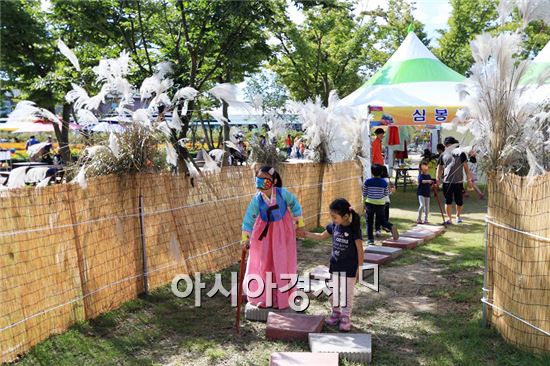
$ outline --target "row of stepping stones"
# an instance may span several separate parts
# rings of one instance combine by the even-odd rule
[[[299,366],[304,365],[327,366],[338,366],[339,358],[344,358],[350,361],[365,363],[370,363],[372,359],[372,352],[371,335],[364,333],[322,333],[325,317],[321,315],[309,315],[296,313],[290,309],[259,308],[248,303],[245,307],[245,318],[249,320],[266,322],[266,338],[272,340],[297,341],[308,341],[311,352],[277,352],[270,355],[270,366]],[[363,270],[373,270],[376,265],[383,265],[400,256],[404,249],[413,249],[443,233],[445,228],[442,226],[418,225],[400,235],[399,240],[387,239],[382,241],[382,246],[370,245],[365,249]],[[310,295],[321,292],[330,276],[327,266],[318,266],[311,271],[309,281],[302,277],[299,280],[298,287]]]

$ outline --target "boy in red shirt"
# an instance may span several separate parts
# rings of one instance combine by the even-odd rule
[[[384,165],[384,160],[382,152],[382,140],[384,137],[385,131],[381,128],[376,128],[375,133],[376,137],[372,144],[372,155],[371,159],[373,165],[377,164],[378,165]]]

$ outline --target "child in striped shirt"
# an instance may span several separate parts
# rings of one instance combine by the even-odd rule
[[[373,178],[368,179],[364,182],[362,190],[363,199],[365,203],[367,227],[368,244],[370,245],[374,244],[374,240],[373,229],[375,218],[379,219],[381,226],[391,231],[394,239],[398,239],[399,235],[396,227],[387,220],[385,213],[386,196],[389,196],[388,183],[381,176],[383,168],[379,165],[376,164],[372,166],[371,171]]]

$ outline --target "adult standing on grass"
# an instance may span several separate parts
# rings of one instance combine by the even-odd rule
[[[27,152],[30,146],[40,143],[38,142],[40,141],[36,139],[34,135],[32,136],[30,136],[29,140],[27,140],[25,149],[26,149]]]
[[[445,224],[452,224],[452,206],[453,200],[456,205],[456,211],[457,223],[462,223],[461,213],[463,208],[463,191],[464,171],[468,178],[468,184],[470,187],[473,183],[471,172],[468,165],[468,158],[464,152],[459,147],[459,142],[453,137],[448,137],[444,139],[445,150],[439,159],[436,176],[438,185],[443,181],[443,191],[445,198],[445,206],[448,219]]]
[[[381,166],[385,165],[384,162],[384,158],[382,152],[382,141],[384,137],[385,131],[381,128],[376,128],[375,133],[376,137],[372,144],[372,155],[371,153],[372,161],[372,165],[381,165]]]

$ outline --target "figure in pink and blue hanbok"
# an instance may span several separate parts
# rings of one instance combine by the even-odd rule
[[[302,216],[302,209],[296,197],[282,186],[281,176],[273,168],[266,166],[259,170],[256,177],[256,187],[258,191],[251,201],[246,211],[242,225],[243,241],[249,243],[249,257],[246,270],[245,281],[248,285],[247,291],[249,303],[260,307],[270,307],[284,309],[289,307],[289,299],[295,288],[285,292],[278,290],[289,286],[289,279],[282,279],[282,275],[297,275],[297,254],[296,237],[297,225],[299,231],[303,231],[304,223]],[[272,304],[268,303],[265,290],[257,297],[251,298],[250,294],[258,290],[258,281],[250,278],[261,279],[266,288],[269,272],[276,288],[272,290]]]

